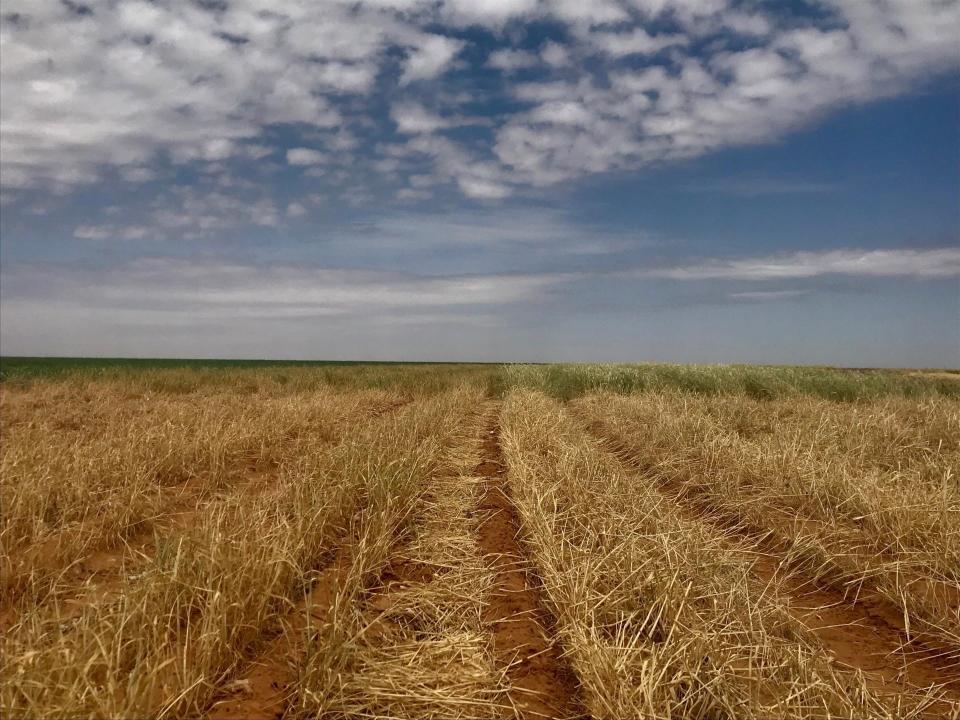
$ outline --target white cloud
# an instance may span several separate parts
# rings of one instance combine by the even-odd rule
[[[543,209],[522,209],[480,206],[474,209],[459,208],[451,212],[392,213],[366,223],[346,226],[329,231],[325,237],[327,247],[342,251],[344,255],[351,249],[374,255],[391,255],[400,249],[411,257],[420,254],[435,256],[440,253],[452,251],[454,257],[461,257],[461,253],[495,249],[494,257],[507,256],[542,257],[545,253],[554,259],[577,255],[577,263],[585,256],[603,256],[629,249],[636,250],[656,243],[652,237],[641,231],[619,232],[600,226],[575,223],[568,213]]]
[[[395,273],[300,266],[261,266],[206,260],[140,259],[112,269],[91,272],[80,268],[21,266],[4,281],[4,303],[70,303],[97,313],[119,308],[134,313],[160,312],[186,322],[212,316],[282,318],[318,315],[364,315],[374,312],[415,310],[421,312],[480,306],[493,306],[534,301],[566,278],[561,275],[475,275],[424,277]]]
[[[594,117],[583,104],[577,102],[561,101],[553,101],[542,104],[534,109],[529,116],[533,121],[563,125],[587,125]]]
[[[397,125],[400,132],[412,134],[425,133],[431,133],[449,126],[449,121],[426,109],[423,105],[413,102],[403,102],[392,106],[391,111],[391,117]]]
[[[296,202],[292,202],[287,205],[286,213],[288,217],[301,217],[307,214],[307,209],[302,203]]]
[[[329,62],[321,64],[314,77],[323,88],[345,93],[363,93],[370,90],[376,78],[377,70],[377,65],[371,62],[344,63],[340,62]]]
[[[493,150],[513,183],[543,186],[596,172],[632,168],[694,157],[723,147],[771,141],[837,107],[910,91],[918,79],[960,64],[960,51],[947,40],[960,34],[960,5],[929,2],[868,3],[855,0],[834,4],[837,15],[829,29],[810,22],[779,24],[775,16],[747,15],[730,10],[725,3],[664,2],[643,3],[642,8],[653,18],[668,13],[685,31],[662,36],[642,27],[576,31],[572,48],[582,54],[597,53],[610,57],[606,84],[581,67],[580,76],[512,86],[517,99],[538,104],[532,110],[514,114],[498,129]],[[723,26],[753,36],[755,45],[733,52],[720,43],[698,48],[694,56],[692,41]],[[552,108],[547,103],[577,104],[590,110],[574,122],[543,129]],[[616,59],[627,53],[653,53],[668,50],[658,63],[637,70]]]
[[[734,11],[728,13],[723,16],[722,23],[724,27],[745,36],[763,36],[771,32],[772,28],[771,22],[761,15],[744,13]]]
[[[326,145],[330,150],[343,152],[352,150],[358,147],[359,142],[353,134],[346,130],[342,130],[326,138]]]
[[[567,66],[570,62],[570,53],[564,46],[559,43],[550,41],[544,44],[540,51],[540,55],[543,61],[548,65],[555,67],[560,67]]]
[[[426,35],[410,53],[400,83],[409,83],[413,81],[432,79],[444,73],[453,59],[466,44],[462,41],[439,35]]]
[[[510,193],[509,187],[498,182],[476,177],[468,177],[464,176],[457,179],[459,185],[461,189],[468,197],[485,200],[492,200],[501,199],[507,197]]]
[[[74,229],[74,237],[85,240],[98,240],[110,238],[113,234],[112,228],[101,226],[81,225]]]
[[[944,278],[960,276],[960,248],[937,248],[933,249],[855,250],[836,250],[817,252],[803,252],[767,257],[730,260],[713,260],[685,266],[645,271],[640,275],[681,280],[767,280],[809,278],[825,275],[840,275],[882,277]]]
[[[404,152],[411,151],[432,159],[434,167],[434,178],[437,182],[445,180],[454,180],[467,197],[486,200],[505,198],[509,192],[509,184],[506,179],[504,169],[496,163],[482,160],[447,138],[435,135],[419,135],[408,142]]]
[[[282,150],[269,144],[277,124],[331,139],[308,163],[318,173],[336,162],[373,169],[388,141],[364,136],[375,131],[385,102],[410,144],[461,115],[486,116],[491,133],[427,155],[437,163],[436,173],[476,196],[508,196],[503,188],[540,187],[598,172],[636,168],[698,156],[725,147],[771,141],[842,106],[912,91],[923,79],[960,67],[960,5],[938,0],[824,0],[817,16],[804,17],[723,0],[597,0],[327,0],[323,2],[239,0],[225,4],[122,0],[81,15],[61,3],[7,0],[0,30],[0,163],[5,201],[29,187],[60,194],[99,181],[110,167],[131,183],[156,180],[164,162],[208,164],[208,172],[228,173],[230,162],[256,160]],[[465,87],[446,72],[478,62],[503,71],[491,82]],[[546,21],[563,30],[537,50],[514,47],[530,23]],[[472,47],[454,34],[468,25],[487,29],[500,47]],[[536,82],[517,85],[513,71],[529,67]],[[472,106],[467,112],[439,99],[457,95]],[[720,32],[740,35],[736,44],[714,37]],[[416,107],[445,108],[416,117]],[[504,94],[519,101],[505,107]],[[650,61],[638,68],[638,53]]]
[[[654,54],[668,47],[687,44],[688,40],[685,36],[673,34],[651,36],[641,27],[628,32],[614,32],[596,33],[591,36],[591,44],[607,54],[617,57],[639,54],[648,55]]]
[[[222,160],[231,156],[234,151],[234,141],[227,139],[215,139],[206,141],[203,145],[202,154],[203,159],[208,160]]]
[[[751,291],[732,293],[728,297],[737,300],[759,302],[774,301],[799,297],[809,294],[810,290],[781,290],[777,291]]]
[[[539,64],[539,60],[536,54],[528,51],[505,48],[491,53],[486,64],[493,68],[505,71],[513,71],[533,67]]]
[[[288,164],[296,166],[307,166],[321,164],[325,158],[324,153],[312,148],[297,147],[299,148],[292,148],[287,150],[286,155]]]
[[[575,25],[587,27],[623,22],[628,20],[629,16],[621,4],[613,0],[593,0],[586,2],[579,0],[549,0],[548,5],[550,14]]]
[[[239,227],[247,224],[262,227],[273,227],[279,225],[279,213],[272,199],[263,195],[247,192],[232,195],[221,191],[201,191],[189,186],[178,186],[171,189],[156,205],[149,215],[157,236],[190,239],[204,238],[218,232]]]
[[[134,225],[126,226],[98,225],[81,225],[76,227],[73,233],[75,238],[85,240],[138,240],[146,238],[151,232],[147,227]]]
[[[398,200],[406,202],[417,202],[426,200],[432,197],[433,193],[428,190],[409,188],[402,188],[397,191],[395,196]]]
[[[151,181],[157,178],[157,172],[148,167],[140,167],[135,166],[126,168],[121,171],[123,179],[132,183],[142,183]]]
[[[509,19],[525,16],[532,13],[538,4],[537,0],[452,0],[444,4],[441,11],[444,17],[455,23],[467,25],[476,24],[498,27]]]

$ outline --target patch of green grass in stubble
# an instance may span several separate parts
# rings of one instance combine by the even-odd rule
[[[960,398],[960,383],[952,378],[915,375],[896,370],[854,370],[826,367],[736,365],[617,364],[556,364],[552,365],[504,365],[489,385],[492,393],[501,396],[510,388],[523,388],[539,390],[561,400],[568,400],[596,391],[630,394],[643,391],[678,390],[699,395],[743,394],[755,399],[774,399],[794,395],[813,396],[835,401],[852,402],[887,397],[939,397]]]

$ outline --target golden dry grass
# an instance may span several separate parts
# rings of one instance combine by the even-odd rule
[[[182,396],[138,394],[116,386],[66,387],[54,384],[36,387],[27,392],[6,392],[3,399],[3,447],[0,456],[0,498],[4,511],[0,520],[0,597],[10,600],[25,593],[33,599],[47,591],[68,565],[79,563],[94,550],[116,546],[137,533],[145,532],[175,506],[242,483],[250,467],[275,465],[299,454],[305,441],[314,453],[368,416],[404,401],[396,392],[364,391],[346,394],[329,389],[307,394],[212,392]]]
[[[329,451],[313,452],[301,446],[301,455],[282,467],[275,489],[252,498],[233,496],[207,510],[193,529],[178,536],[160,538],[150,563],[135,576],[126,578],[119,593],[92,599],[69,617],[57,603],[23,615],[3,639],[4,677],[17,679],[3,685],[3,706],[23,713],[57,717],[98,716],[116,717],[173,716],[198,712],[205,706],[219,682],[234,670],[246,651],[281,614],[354,521],[377,537],[356,552],[365,572],[389,547],[389,531],[406,517],[405,499],[429,473],[440,449],[442,433],[458,426],[458,416],[468,404],[455,392],[413,404],[350,435]]]
[[[598,446],[568,414],[546,396],[526,394],[510,397],[504,412],[504,445],[519,508],[528,533],[531,557],[541,576],[574,667],[583,684],[589,711],[596,718],[665,717],[761,718],[772,717],[902,717],[910,709],[884,700],[854,675],[842,676],[823,656],[816,643],[770,590],[750,578],[750,547],[737,547],[711,528],[679,514],[675,505],[624,469],[614,457]],[[926,700],[921,693],[912,708],[924,709]]]
[[[86,717],[485,718],[536,717],[516,699],[529,690],[525,672],[547,672],[587,717],[616,719],[960,717],[960,676],[946,656],[960,650],[960,490],[960,400],[939,392],[878,396],[881,380],[861,382],[864,399],[843,403],[802,392],[813,373],[791,375],[789,392],[766,395],[745,387],[755,381],[782,382],[773,370],[720,373],[659,368],[646,375],[662,384],[630,394],[611,394],[588,387],[625,370],[369,366],[86,370],[0,383],[0,680],[0,709],[5,717],[69,718]],[[501,460],[523,566],[530,588],[514,612],[535,613],[549,651],[531,665],[520,639],[506,658],[496,637],[521,617],[491,618],[503,572],[482,542],[487,492]],[[862,604],[869,590],[902,614],[918,646],[899,650],[897,627],[876,625]],[[584,387],[547,394],[525,388],[570,378]]]
[[[673,393],[652,393],[629,397],[604,395],[582,398],[574,407],[657,476],[677,482],[709,499],[710,503],[760,527],[770,529],[795,546],[795,553],[806,558],[811,567],[856,592],[864,582],[876,588],[902,609],[917,630],[924,627],[952,645],[960,645],[960,490],[957,474],[960,463],[960,402],[942,399],[918,401],[891,399],[848,405],[808,398],[762,402],[745,397],[693,398]]]
[[[489,716],[503,705],[504,680],[493,659],[488,634],[482,622],[482,610],[493,579],[474,542],[478,481],[470,472],[477,463],[476,439],[482,426],[484,403],[476,396],[467,403],[473,411],[463,419],[430,482],[410,497],[410,536],[397,544],[396,531],[389,522],[366,522],[354,547],[376,548],[371,552],[354,556],[349,580],[341,584],[329,623],[310,638],[311,647],[298,690],[300,700],[294,715],[305,717],[477,718]],[[364,578],[389,564],[376,583],[364,582]]]

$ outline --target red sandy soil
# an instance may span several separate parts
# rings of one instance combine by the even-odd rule
[[[541,599],[538,585],[532,577],[520,542],[518,518],[507,488],[506,473],[498,438],[499,428],[494,423],[487,431],[483,443],[483,458],[475,473],[485,478],[484,492],[479,505],[480,512],[486,516],[480,526],[478,541],[480,548],[496,575],[495,586],[483,619],[492,627],[494,648],[499,660],[507,666],[507,676],[512,686],[508,699],[515,709],[515,717],[525,720],[536,718],[570,718],[583,716],[577,697],[577,682],[555,641],[547,640],[553,622]]]

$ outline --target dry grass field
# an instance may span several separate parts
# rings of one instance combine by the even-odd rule
[[[438,718],[752,719],[771,718],[960,718],[960,374],[750,367],[398,365],[5,361],[0,389],[0,714],[5,718]]]

